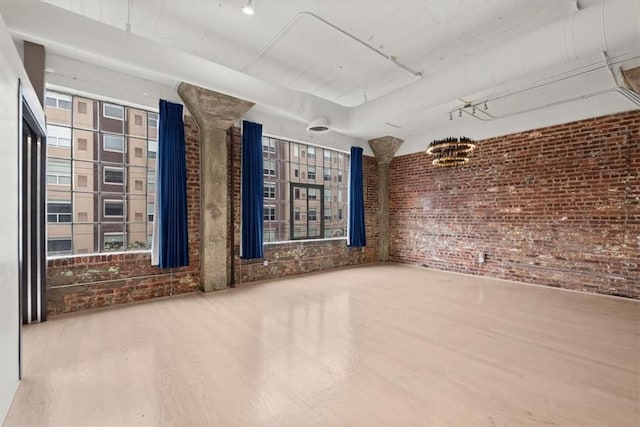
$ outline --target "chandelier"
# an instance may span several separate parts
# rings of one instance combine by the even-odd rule
[[[435,140],[431,142],[426,150],[427,155],[434,156],[432,164],[436,166],[444,167],[457,166],[463,165],[469,162],[469,155],[476,147],[476,146],[471,139],[464,137],[451,137],[440,140]]]

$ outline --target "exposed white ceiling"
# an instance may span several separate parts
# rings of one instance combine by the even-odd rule
[[[289,1],[255,0],[256,14],[248,17],[241,12],[242,1],[176,0],[48,0],[46,4],[33,0],[2,0],[0,10],[15,38],[44,43],[50,53],[71,58],[81,64],[90,63],[170,86],[182,80],[236,96],[252,98],[259,113],[302,122],[323,114],[343,133],[364,139],[392,134],[407,141],[399,152],[419,151],[431,139],[442,134],[464,134],[478,138],[581,118],[638,108],[630,100],[614,90],[616,85],[600,51],[586,51],[548,67],[536,67],[535,60],[545,65],[544,51],[558,48],[552,45],[520,53],[523,74],[505,73],[505,79],[486,87],[475,83],[467,68],[460,85],[470,90],[451,90],[437,87],[449,71],[486,53],[497,57],[500,47],[522,39],[555,21],[568,22],[581,9],[597,10],[600,0],[573,0],[327,1]],[[608,53],[616,66],[637,66],[640,55],[640,40],[632,40]],[[489,105],[475,116],[464,110],[462,119],[454,113],[467,102],[485,104]],[[68,64],[50,73],[73,74],[73,66]],[[638,0],[614,0],[637,5]],[[490,70],[492,76],[500,75],[502,70]],[[411,72],[422,73],[421,82]],[[402,103],[403,97],[412,98],[412,102]],[[448,120],[449,111],[454,111],[453,120]],[[416,96],[424,97],[424,102],[415,101]]]

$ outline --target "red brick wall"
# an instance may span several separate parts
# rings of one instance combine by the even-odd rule
[[[378,202],[377,179],[377,163],[373,157],[363,156],[363,169],[365,200],[365,211],[367,246],[363,249],[348,248],[345,240],[306,242],[296,242],[280,244],[267,244],[264,248],[264,259],[256,260],[240,260],[240,226],[241,146],[240,129],[234,127],[229,140],[230,163],[229,188],[233,190],[230,196],[233,200],[233,232],[229,234],[229,244],[233,246],[234,280],[236,284],[254,281],[359,264],[374,262],[378,261],[378,225],[377,210]],[[263,260],[270,262],[267,267],[263,266]]]
[[[199,256],[200,234],[200,191],[199,130],[193,117],[185,116],[185,125],[187,176],[188,225],[189,237],[189,266],[177,269],[162,269],[150,266],[150,253],[134,253],[110,255],[81,256],[49,260],[47,274],[47,298],[48,312],[52,315],[165,296],[195,291],[200,288],[200,263]]]
[[[636,298],[640,297],[640,112],[635,111],[530,131],[481,141],[469,164],[458,168],[434,168],[423,152],[397,157],[391,162],[390,207],[390,257],[392,261],[421,265],[439,269],[509,279],[543,285]],[[486,253],[486,264],[478,263],[478,253]]]

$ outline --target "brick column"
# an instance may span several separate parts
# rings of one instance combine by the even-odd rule
[[[384,262],[388,261],[389,247],[389,229],[388,225],[389,219],[389,165],[395,153],[403,140],[390,136],[373,139],[368,141],[373,151],[378,164],[378,190],[379,194],[378,198],[379,202],[378,210],[379,224],[379,261]]]
[[[229,265],[233,255],[227,245],[227,236],[229,219],[227,178],[229,171],[228,165],[227,130],[255,104],[183,82],[178,87],[178,93],[200,127],[201,191],[201,243],[200,252],[201,282],[205,292],[227,288],[231,281]]]

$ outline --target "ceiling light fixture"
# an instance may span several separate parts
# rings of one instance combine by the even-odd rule
[[[311,133],[326,133],[330,131],[329,123],[328,119],[324,117],[319,118],[314,120],[310,122],[306,130]]]
[[[255,0],[247,0],[246,4],[242,7],[242,11],[247,15],[251,15],[255,14],[254,1]]]
[[[475,143],[470,139],[465,137],[451,137],[440,140],[435,140],[431,142],[426,150],[427,154],[435,157],[431,164],[442,167],[458,166],[463,165],[469,162],[469,155],[476,147]]]

